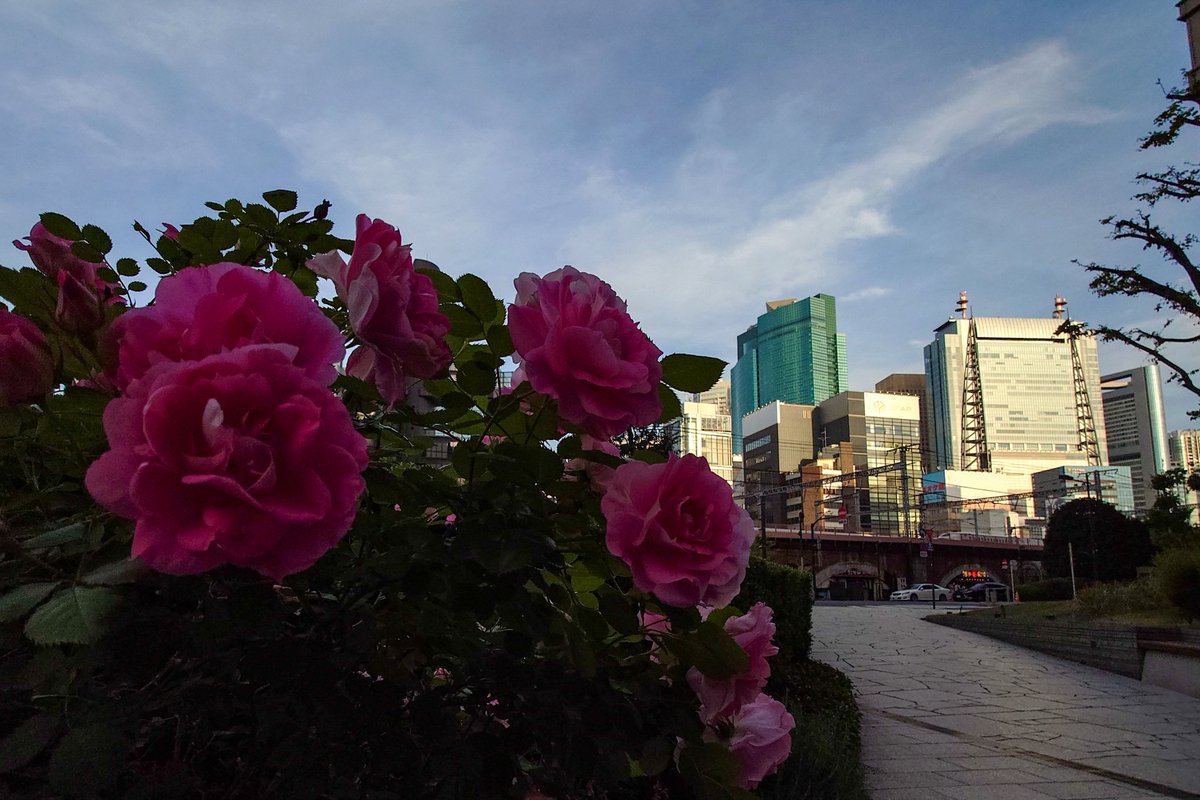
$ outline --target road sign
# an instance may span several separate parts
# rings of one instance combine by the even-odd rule
[[[847,516],[847,510],[845,506],[841,506],[838,510],[837,515],[838,519],[844,521]]]

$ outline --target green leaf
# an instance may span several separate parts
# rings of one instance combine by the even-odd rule
[[[34,716],[20,724],[6,737],[0,741],[0,773],[7,772],[22,768],[32,761],[46,748],[56,735],[59,725],[58,716],[42,713]]]
[[[81,233],[84,237],[100,254],[106,254],[110,252],[112,248],[112,242],[107,233],[97,226],[89,224],[83,226]]]
[[[457,376],[458,383],[463,391],[473,396],[487,396],[495,389],[497,376],[495,369],[490,369],[474,361],[470,361],[459,365]]]
[[[83,793],[90,795],[114,782],[129,759],[130,745],[117,729],[105,724],[93,724],[75,728],[66,734],[51,757],[48,772],[49,784],[58,791],[72,794]]]
[[[502,357],[511,355],[515,350],[508,327],[504,325],[494,325],[487,329],[485,338],[494,354]]]
[[[77,240],[71,246],[71,253],[79,258],[91,263],[99,263],[103,262],[104,258],[103,254],[88,242],[84,240]]]
[[[657,737],[649,740],[644,744],[642,753],[639,759],[639,764],[645,775],[650,776],[657,775],[662,772],[669,766],[676,747],[675,742],[665,737]]]
[[[696,636],[700,648],[696,662],[697,668],[706,675],[719,679],[724,679],[745,671],[748,667],[748,655],[724,629],[722,625],[706,619],[697,629]]]
[[[665,424],[683,415],[682,406],[678,398],[672,390],[664,383],[660,383],[658,387],[658,393],[660,401],[662,405],[662,412],[656,423]]]
[[[148,286],[145,282],[139,281],[132,281],[127,285],[130,292],[141,292],[147,290]]]
[[[89,527],[89,523],[77,522],[34,536],[23,543],[24,549],[35,549],[51,547],[83,541]]]
[[[134,277],[139,274],[140,268],[136,260],[129,258],[121,258],[116,263],[116,271],[121,275],[127,277]]]
[[[146,258],[146,263],[152,270],[161,275],[169,274],[174,270],[169,262],[164,259],[155,257]]]
[[[414,259],[414,270],[430,278],[442,301],[457,301],[462,299],[457,282],[450,276],[439,269],[436,264],[422,259]]]
[[[478,337],[483,331],[483,323],[473,314],[463,307],[452,304],[445,304],[440,307],[441,312],[447,316],[451,324],[450,334],[467,340],[472,340]]]
[[[661,360],[663,382],[680,391],[687,392],[702,392],[711,388],[721,377],[728,363],[720,359],[686,354],[671,354]]]
[[[298,201],[298,197],[296,191],[286,190],[275,190],[263,193],[262,197],[271,207],[280,212],[286,212],[291,211],[297,207]]]
[[[111,283],[117,283],[121,281],[116,271],[108,267],[104,266],[98,268],[96,271],[97,276],[104,281]]]
[[[36,606],[50,594],[60,584],[56,582],[39,582],[22,585],[0,597],[0,622],[11,622],[22,617]]]
[[[729,750],[717,743],[689,743],[681,751],[678,759],[680,772],[700,800],[734,800],[740,798],[755,798],[753,794],[737,788],[736,784],[739,768],[737,760]]]
[[[117,585],[135,582],[148,575],[153,571],[141,560],[126,558],[103,565],[91,571],[82,577],[81,581],[86,584],[93,585]]]
[[[630,635],[640,630],[640,623],[636,612],[629,604],[625,596],[614,592],[602,594],[599,599],[599,609],[610,626],[615,630],[623,635]]]
[[[64,215],[53,212],[46,212],[39,216],[41,222],[48,232],[56,236],[73,241],[80,239],[83,235],[76,223]]]
[[[84,587],[74,586],[60,591],[39,607],[27,621],[25,627],[25,635],[36,644],[89,644],[99,640],[107,632],[109,620],[122,602],[122,596],[112,589],[103,587]]]
[[[463,301],[467,308],[486,325],[493,323],[497,320],[498,304],[488,284],[482,279],[472,274],[468,273],[461,276],[457,281]]]

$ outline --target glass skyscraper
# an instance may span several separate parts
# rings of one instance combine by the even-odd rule
[[[818,293],[802,300],[788,299],[769,302],[765,313],[737,339],[738,350],[737,361],[732,370],[732,418],[734,451],[742,452],[742,419],[744,415],[772,401],[815,405],[832,396],[848,390],[845,336],[837,332],[835,297]]]

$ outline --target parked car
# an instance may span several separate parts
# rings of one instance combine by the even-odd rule
[[[981,602],[988,600],[990,591],[995,593],[994,597],[996,601],[1005,602],[1009,601],[1009,588],[1006,584],[995,582],[981,582],[966,588],[959,588],[954,593],[954,600]]]
[[[907,600],[911,601],[924,600],[930,600],[936,595],[937,600],[944,601],[950,599],[951,591],[946,587],[931,583],[921,583],[891,593],[890,600]]]

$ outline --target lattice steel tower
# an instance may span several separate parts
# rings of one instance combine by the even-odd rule
[[[969,313],[966,292],[960,292],[957,310],[963,318],[969,320],[962,398],[962,469],[968,471],[990,471],[990,459],[986,436],[986,419],[981,378],[976,323]]]
[[[1072,366],[1076,419],[1078,434],[1078,449],[1086,455],[1088,466],[1101,466],[1099,443],[1094,416],[1086,383],[1078,346],[1078,337],[1090,335],[1081,323],[1072,321],[1068,313],[1064,322],[1057,331],[1066,335],[1069,342]],[[1060,296],[1055,296],[1055,318],[1063,318],[1066,307],[1066,300]]]

